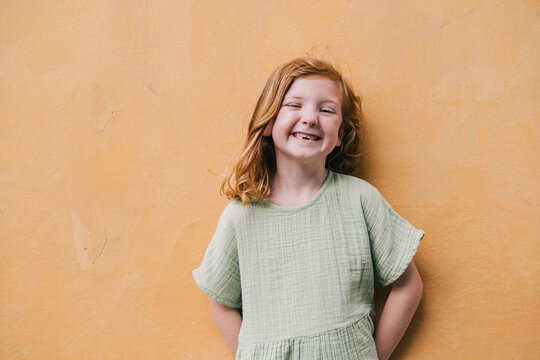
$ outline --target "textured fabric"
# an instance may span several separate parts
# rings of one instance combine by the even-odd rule
[[[415,253],[424,232],[415,228],[396,213],[375,187],[360,179],[330,171],[318,193],[307,203],[294,207],[281,207],[264,200],[244,206],[234,201],[229,203],[223,212],[214,235],[199,268],[193,271],[194,278],[199,287],[216,301],[232,307],[242,307],[243,317],[236,359],[377,359],[373,337],[374,308],[373,304],[374,278],[384,285],[391,284],[404,272]]]

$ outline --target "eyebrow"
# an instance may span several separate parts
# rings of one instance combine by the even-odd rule
[[[285,100],[290,99],[297,99],[302,100],[305,98],[301,96],[287,96],[283,99]],[[336,101],[332,99],[328,98],[329,99],[325,99],[321,102],[330,102],[336,105],[337,106],[339,106],[339,102]]]

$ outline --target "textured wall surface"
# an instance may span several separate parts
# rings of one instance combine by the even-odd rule
[[[40,1],[2,0],[0,10],[0,359],[233,359],[210,317],[208,297],[197,288],[190,273],[200,262],[226,200],[218,195],[219,176],[240,145],[249,112],[268,75],[278,64],[316,48],[336,55],[362,95],[369,129],[363,169],[357,174],[377,186],[398,212],[427,233],[415,258],[424,281],[424,299],[393,359],[540,359],[539,337],[540,129],[539,105],[540,9],[538,1],[457,0],[453,1],[249,1],[150,1],[134,0]]]

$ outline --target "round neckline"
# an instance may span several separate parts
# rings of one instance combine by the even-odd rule
[[[321,187],[315,195],[311,199],[304,203],[300,205],[290,207],[288,206],[283,206],[275,204],[265,199],[262,200],[263,204],[273,209],[286,212],[292,212],[301,210],[306,208],[314,204],[323,194],[328,187],[334,175],[334,171],[327,169],[328,173]]]

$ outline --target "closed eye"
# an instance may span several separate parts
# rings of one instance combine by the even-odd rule
[[[336,112],[332,109],[327,108],[323,108],[319,110],[322,111],[320,112],[333,114]]]
[[[301,108],[301,105],[296,103],[288,103],[283,106],[285,106],[295,108]]]

